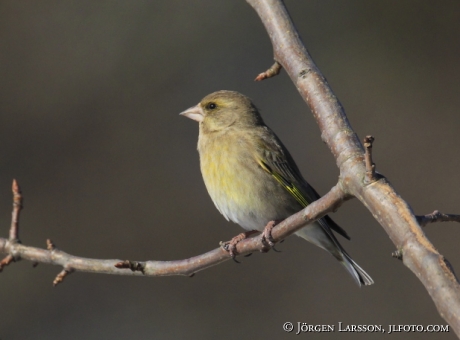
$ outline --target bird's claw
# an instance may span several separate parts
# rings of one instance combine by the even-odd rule
[[[274,227],[276,226],[277,222],[275,221],[270,221],[265,227],[262,233],[262,241],[263,243],[267,248],[272,249],[277,252],[281,252],[275,249],[275,242],[273,238],[271,233]]]
[[[236,258],[237,253],[236,251],[236,247],[234,244],[232,247],[231,242],[222,242],[222,240],[219,244],[223,250],[227,251],[231,257],[233,261],[237,263],[241,263]]]
[[[272,247],[273,251],[274,251],[279,253],[283,251],[281,251],[276,249],[275,246]]]
[[[245,239],[258,231],[250,231],[242,233],[234,237],[228,242],[220,242],[220,245],[222,249],[228,252],[232,259],[234,261],[237,263],[241,263],[235,258],[238,254],[236,247],[238,243]]]

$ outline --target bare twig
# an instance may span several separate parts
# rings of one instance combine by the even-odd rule
[[[19,243],[19,215],[22,208],[22,197],[20,188],[16,180],[13,178],[12,186],[13,200],[13,204],[12,217],[11,224],[9,232],[9,237],[8,242],[12,244]],[[13,252],[9,252],[7,256],[0,261],[0,272],[2,272],[3,268],[19,259]]]
[[[72,268],[68,268],[64,269],[58,274],[53,282],[53,283],[54,288],[56,286],[64,280],[65,278],[66,277],[74,271]]]
[[[8,255],[0,261],[0,272],[2,272],[3,268],[7,266],[13,262],[14,262],[14,258],[11,254]]]
[[[220,247],[204,254],[187,259],[174,261],[124,261],[117,259],[92,259],[74,256],[57,249],[51,240],[47,240],[47,249],[43,249],[24,245],[4,238],[0,238],[0,253],[7,253],[11,261],[19,259],[31,261],[35,263],[43,263],[57,265],[64,268],[52,283],[55,285],[61,282],[69,273],[77,271],[121,275],[152,276],[184,275],[191,276],[195,273],[230,259],[230,254]],[[273,242],[278,242],[295,232],[307,224],[312,222],[335,210],[346,200],[352,198],[341,190],[340,186],[336,184],[328,193],[318,200],[312,203],[306,208],[276,225],[272,231]],[[266,246],[262,240],[263,234],[259,236],[242,240],[236,246],[236,254],[245,255],[257,251],[266,251]]]
[[[54,251],[56,247],[55,246],[51,239],[47,239],[46,242],[47,246],[47,250],[52,251],[53,249]]]
[[[421,216],[417,216],[417,220],[420,225],[420,226],[425,227],[428,223],[445,222],[460,222],[460,215],[448,214],[444,214],[437,210],[436,209],[433,213]]]
[[[376,180],[375,171],[375,164],[373,163],[372,156],[372,147],[374,139],[374,137],[369,135],[364,138],[365,157],[366,173],[366,179],[367,183],[371,183],[375,181]]]
[[[276,61],[275,62],[270,68],[263,72],[258,75],[255,79],[255,81],[261,81],[275,76],[279,74],[282,68],[281,64]]]
[[[13,198],[13,205],[12,218],[10,230],[9,239],[10,241],[19,240],[18,236],[19,234],[19,215],[22,208],[22,197],[20,188],[16,180],[14,178],[12,186]]]

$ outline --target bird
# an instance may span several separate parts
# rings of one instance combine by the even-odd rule
[[[264,122],[257,108],[247,96],[235,91],[222,90],[207,95],[195,106],[191,107],[179,114],[199,123],[198,151],[202,176],[208,192],[217,209],[226,219],[238,224],[247,231],[264,231],[265,227],[281,221],[301,210],[314,201],[321,197],[302,176],[294,160],[279,138]],[[296,235],[329,252],[342,264],[360,286],[374,284],[373,280],[347,253],[334,235],[333,231],[350,240],[345,231],[327,215],[295,232]]]

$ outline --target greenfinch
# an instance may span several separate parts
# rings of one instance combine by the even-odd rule
[[[228,220],[235,222],[248,231],[263,231],[265,226],[274,221],[279,222],[299,211],[321,196],[305,181],[291,155],[276,135],[264,122],[258,110],[249,98],[237,92],[229,91],[218,91],[204,97],[199,104],[184,111],[182,115],[199,122],[198,150],[202,175],[208,192],[217,209]],[[331,229],[349,239],[345,231],[328,216],[326,216],[302,228],[295,234],[329,252],[342,263],[359,285],[371,285],[373,280],[346,252],[333,234]]]

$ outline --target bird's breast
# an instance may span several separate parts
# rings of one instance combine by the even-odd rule
[[[247,182],[260,170],[250,164],[255,161],[247,151],[247,146],[244,141],[233,138],[224,142],[222,141],[225,137],[220,140],[212,140],[215,138],[208,138],[208,140],[201,140],[199,144],[200,162],[201,170],[205,184],[211,197],[220,210],[227,205],[232,205],[243,206],[249,204],[252,196],[251,191],[252,191]]]
[[[217,208],[227,219],[239,224],[244,228],[250,230],[261,230],[269,221],[283,219],[291,214],[293,210],[297,209],[296,203],[278,183],[264,170],[259,166],[254,153],[254,147],[247,138],[228,135],[217,134],[212,136],[204,136],[200,134],[198,149],[200,156],[200,163],[202,175],[209,194]]]

